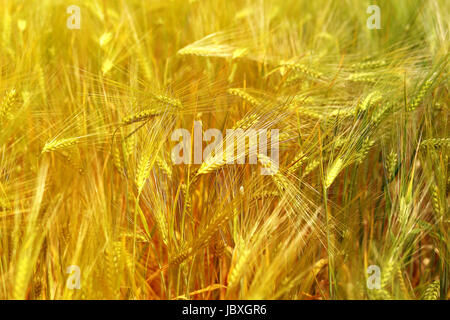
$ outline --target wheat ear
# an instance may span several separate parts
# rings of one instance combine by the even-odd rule
[[[74,145],[78,143],[79,142],[79,138],[65,138],[63,139],[55,139],[45,143],[41,153],[44,153],[58,150],[66,148]]]

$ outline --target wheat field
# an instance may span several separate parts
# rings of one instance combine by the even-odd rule
[[[363,0],[322,1],[284,0],[130,0],[42,1],[0,0],[0,299],[185,299],[308,299],[449,299],[450,271],[449,227],[450,148],[448,75],[450,3],[444,0],[367,1]],[[226,129],[240,129],[243,136],[252,130],[279,130],[279,157],[276,171],[267,155],[258,154],[254,163],[249,163],[249,149],[237,151],[232,160],[247,159],[244,163],[229,163],[221,154],[196,162],[175,164],[173,134],[178,128],[190,133],[191,148],[205,149],[207,142],[194,143],[196,123],[201,133],[213,128],[225,135]],[[371,4],[379,7],[379,28],[369,28]],[[263,168],[272,174],[260,174]]]

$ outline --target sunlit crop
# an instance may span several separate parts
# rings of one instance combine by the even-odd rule
[[[240,0],[124,0],[120,1],[0,0],[0,299],[448,299],[450,267],[449,234],[450,141],[448,77],[450,2],[443,0],[366,1]],[[277,146],[278,158],[269,150],[249,151],[264,133],[269,147]],[[232,146],[226,130],[233,130],[248,143],[244,149]],[[208,156],[212,133],[220,134],[223,144]]]

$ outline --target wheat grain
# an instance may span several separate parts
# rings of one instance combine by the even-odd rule
[[[231,88],[226,91],[229,93],[229,94],[237,96],[241,98],[247,102],[254,106],[258,106],[261,104],[257,99],[253,97],[249,94],[243,90],[238,88]]]
[[[440,281],[438,280],[436,280],[434,281],[428,285],[425,291],[423,298],[423,300],[437,300],[439,299],[440,291]]]
[[[398,154],[393,151],[391,151],[386,160],[388,175],[388,179],[392,179],[394,176],[398,161]]]
[[[17,96],[16,90],[14,89],[10,89],[5,95],[0,106],[0,123],[11,118],[11,110],[16,100]]]
[[[263,191],[258,193],[254,195],[253,195],[251,199],[254,200],[263,199],[269,197],[276,197],[280,196],[279,192],[277,191]]]
[[[293,62],[283,62],[282,61],[281,66],[292,70],[298,71],[307,75],[313,78],[321,79],[323,75],[322,73],[314,70],[302,64]]]
[[[382,97],[381,93],[377,92],[379,91],[376,91],[372,92],[368,95],[366,97],[358,106],[357,111],[364,111],[366,110],[373,105],[381,101]]]
[[[153,165],[151,158],[147,153],[148,152],[143,152],[138,163],[135,182],[139,193],[141,192],[149,175]]]
[[[431,87],[433,85],[433,81],[432,79],[428,79],[428,80],[424,82],[424,84],[420,87],[419,91],[410,104],[407,109],[409,111],[414,111],[419,105],[425,97],[428,91]]]
[[[375,73],[355,73],[348,76],[347,80],[353,82],[358,82],[374,84],[378,81],[377,76]]]
[[[305,168],[303,173],[302,177],[304,177],[310,174],[320,163],[321,162],[317,159],[313,159],[315,160],[310,161]]]
[[[128,116],[123,119],[121,124],[124,125],[128,125],[134,123],[148,120],[163,113],[159,110],[155,109],[147,109]]]
[[[156,223],[156,225],[161,236],[164,244],[167,245],[169,244],[168,236],[169,232],[166,215],[161,210],[157,210],[154,214]]]
[[[79,138],[65,138],[61,139],[54,139],[45,143],[41,153],[43,153],[55,151],[67,148],[76,144],[79,142]]]
[[[371,140],[367,137],[364,141],[361,147],[358,151],[356,155],[356,162],[360,164],[366,157],[368,153],[375,143],[375,141],[373,140]]]
[[[156,159],[156,163],[159,168],[166,174],[168,178],[171,178],[172,174],[172,169],[162,157],[158,155]]]
[[[385,66],[387,65],[387,61],[382,59],[383,60],[375,60],[371,61],[363,62],[352,64],[352,66],[351,67],[355,69],[373,69]]]
[[[422,141],[421,144],[422,147],[432,147],[436,148],[443,147],[449,147],[450,145],[450,138],[430,138],[432,139],[427,139]]]
[[[327,174],[325,180],[325,188],[329,188],[335,179],[342,169],[344,163],[342,159],[341,158],[337,158],[339,159],[335,160],[331,167],[327,170]]]
[[[238,248],[236,255],[237,256],[236,260],[234,264],[230,269],[227,282],[228,283],[228,287],[232,288],[237,285],[238,282],[244,272],[244,268],[246,265],[251,252],[248,248],[245,248],[243,242]]]
[[[432,205],[438,219],[442,219],[444,216],[444,209],[442,205],[441,204],[439,193],[439,188],[435,185],[433,185],[432,188]]]

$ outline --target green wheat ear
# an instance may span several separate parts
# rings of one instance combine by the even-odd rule
[[[423,300],[437,300],[439,299],[440,291],[440,281],[438,280],[436,280],[434,281],[428,285],[423,296]]]

